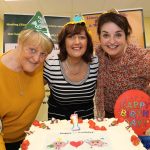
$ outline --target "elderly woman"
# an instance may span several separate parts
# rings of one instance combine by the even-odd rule
[[[25,132],[24,131],[28,130],[30,126],[34,120],[36,116],[45,94],[43,78],[43,63],[48,54],[52,51],[53,43],[50,38],[49,32],[46,27],[39,24],[39,26],[45,30],[47,30],[48,34],[47,34],[38,28],[38,29],[30,22],[31,26],[27,26],[25,30],[21,31],[18,38],[18,46],[14,49],[11,50],[4,54],[0,58],[0,96],[1,94],[0,103],[0,119],[2,123],[2,129],[0,133],[0,150],[7,150],[17,150],[20,146],[21,143],[25,136]],[[35,16],[38,16],[41,22],[44,19],[40,12],[37,12]],[[44,22],[45,24],[45,19]]]

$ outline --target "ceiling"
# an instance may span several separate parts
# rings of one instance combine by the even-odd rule
[[[38,10],[41,11],[43,15],[54,16],[72,16],[75,14],[79,13],[83,14],[88,13],[103,12],[101,11],[112,9],[110,8],[115,8],[119,10],[138,8],[143,8],[143,11],[144,17],[150,17],[150,0],[0,0],[0,19],[3,20],[3,17],[4,13],[23,14],[36,14],[34,13]]]

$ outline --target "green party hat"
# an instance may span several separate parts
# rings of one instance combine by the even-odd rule
[[[49,38],[52,39],[49,31],[48,26],[45,19],[41,13],[42,12],[38,11],[36,13],[27,24],[25,27],[25,29],[30,29],[34,30],[38,32],[40,32],[45,35]]]

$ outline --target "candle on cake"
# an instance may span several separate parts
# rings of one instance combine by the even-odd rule
[[[74,113],[75,114],[71,114],[70,118],[72,121],[73,125],[72,130],[75,131],[80,130],[80,128],[78,124],[78,114]]]

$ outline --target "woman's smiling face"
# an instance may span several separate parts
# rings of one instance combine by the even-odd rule
[[[32,43],[28,43],[28,42],[22,46],[20,50],[20,63],[23,70],[23,71],[28,72],[32,72],[36,70],[41,64],[43,64],[44,61],[48,54],[47,52],[42,49],[40,45],[36,45]]]
[[[113,59],[120,57],[124,52],[125,48],[126,48],[127,42],[125,34],[123,30],[118,26],[114,23],[112,22],[108,22],[106,23],[102,26],[100,36],[99,34],[100,42],[101,46],[106,53]]]
[[[87,37],[85,31],[82,31],[78,34],[72,35],[68,35],[66,38],[65,42],[66,44],[66,48],[67,52],[70,57],[79,58],[81,58],[83,56],[87,49]]]

